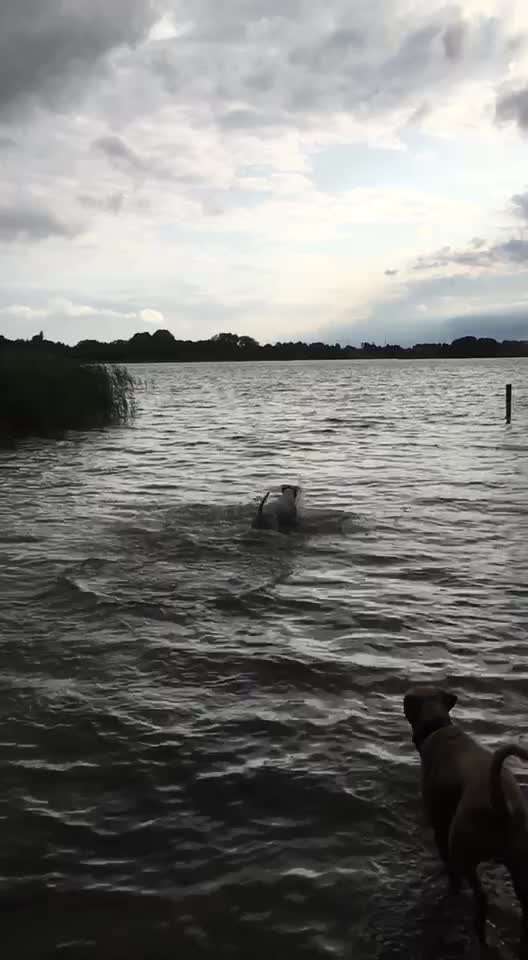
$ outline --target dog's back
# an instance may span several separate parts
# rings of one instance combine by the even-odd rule
[[[526,824],[527,810],[518,782],[512,773],[506,768],[496,764],[496,755],[481,745],[456,725],[452,724],[438,730],[428,737],[421,750],[424,797],[429,804],[433,796],[442,796],[445,803],[458,805],[462,804],[464,809],[488,820],[490,829],[503,825],[504,816],[520,825]],[[512,745],[501,749],[502,760],[511,753],[519,749]]]

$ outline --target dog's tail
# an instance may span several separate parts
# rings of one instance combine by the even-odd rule
[[[260,502],[255,516],[252,525],[253,529],[259,529],[264,527],[265,523],[263,517],[263,509],[266,502],[270,494],[269,490],[262,498]]]
[[[259,504],[257,511],[257,515],[259,518],[262,514],[264,506],[266,502],[270,495],[271,490],[270,492],[269,489],[267,492],[262,498]]]
[[[504,818],[511,819],[512,814],[508,808],[502,785],[501,777],[503,762],[512,755],[528,762],[528,750],[514,744],[507,744],[495,751],[492,758],[490,774],[490,789],[492,806],[498,815]]]

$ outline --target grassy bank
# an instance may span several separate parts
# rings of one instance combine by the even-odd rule
[[[125,368],[103,364],[89,364],[77,360],[39,353],[6,350],[0,354],[0,439],[35,434],[49,434],[69,429],[77,429],[127,421],[134,413],[133,379]]]

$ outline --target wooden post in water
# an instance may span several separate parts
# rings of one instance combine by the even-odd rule
[[[512,385],[507,383],[506,388],[506,423],[510,423],[511,421],[512,394]]]

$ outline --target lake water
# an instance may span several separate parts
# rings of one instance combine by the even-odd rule
[[[31,440],[0,454],[0,880],[3,957],[126,958],[338,958],[404,960],[462,958],[471,945],[469,897],[450,899],[420,811],[418,762],[402,712],[402,696],[412,681],[446,681],[460,696],[454,715],[473,733],[492,746],[510,738],[528,740],[528,364],[523,360],[401,362],[393,361],[139,366],[138,415],[132,426],[72,434],[61,440]],[[300,481],[305,489],[306,527],[291,536],[250,530],[256,503],[269,485]],[[503,957],[515,956],[519,912],[503,873],[490,871],[492,933]],[[504,424],[504,384],[513,382],[514,422]]]

